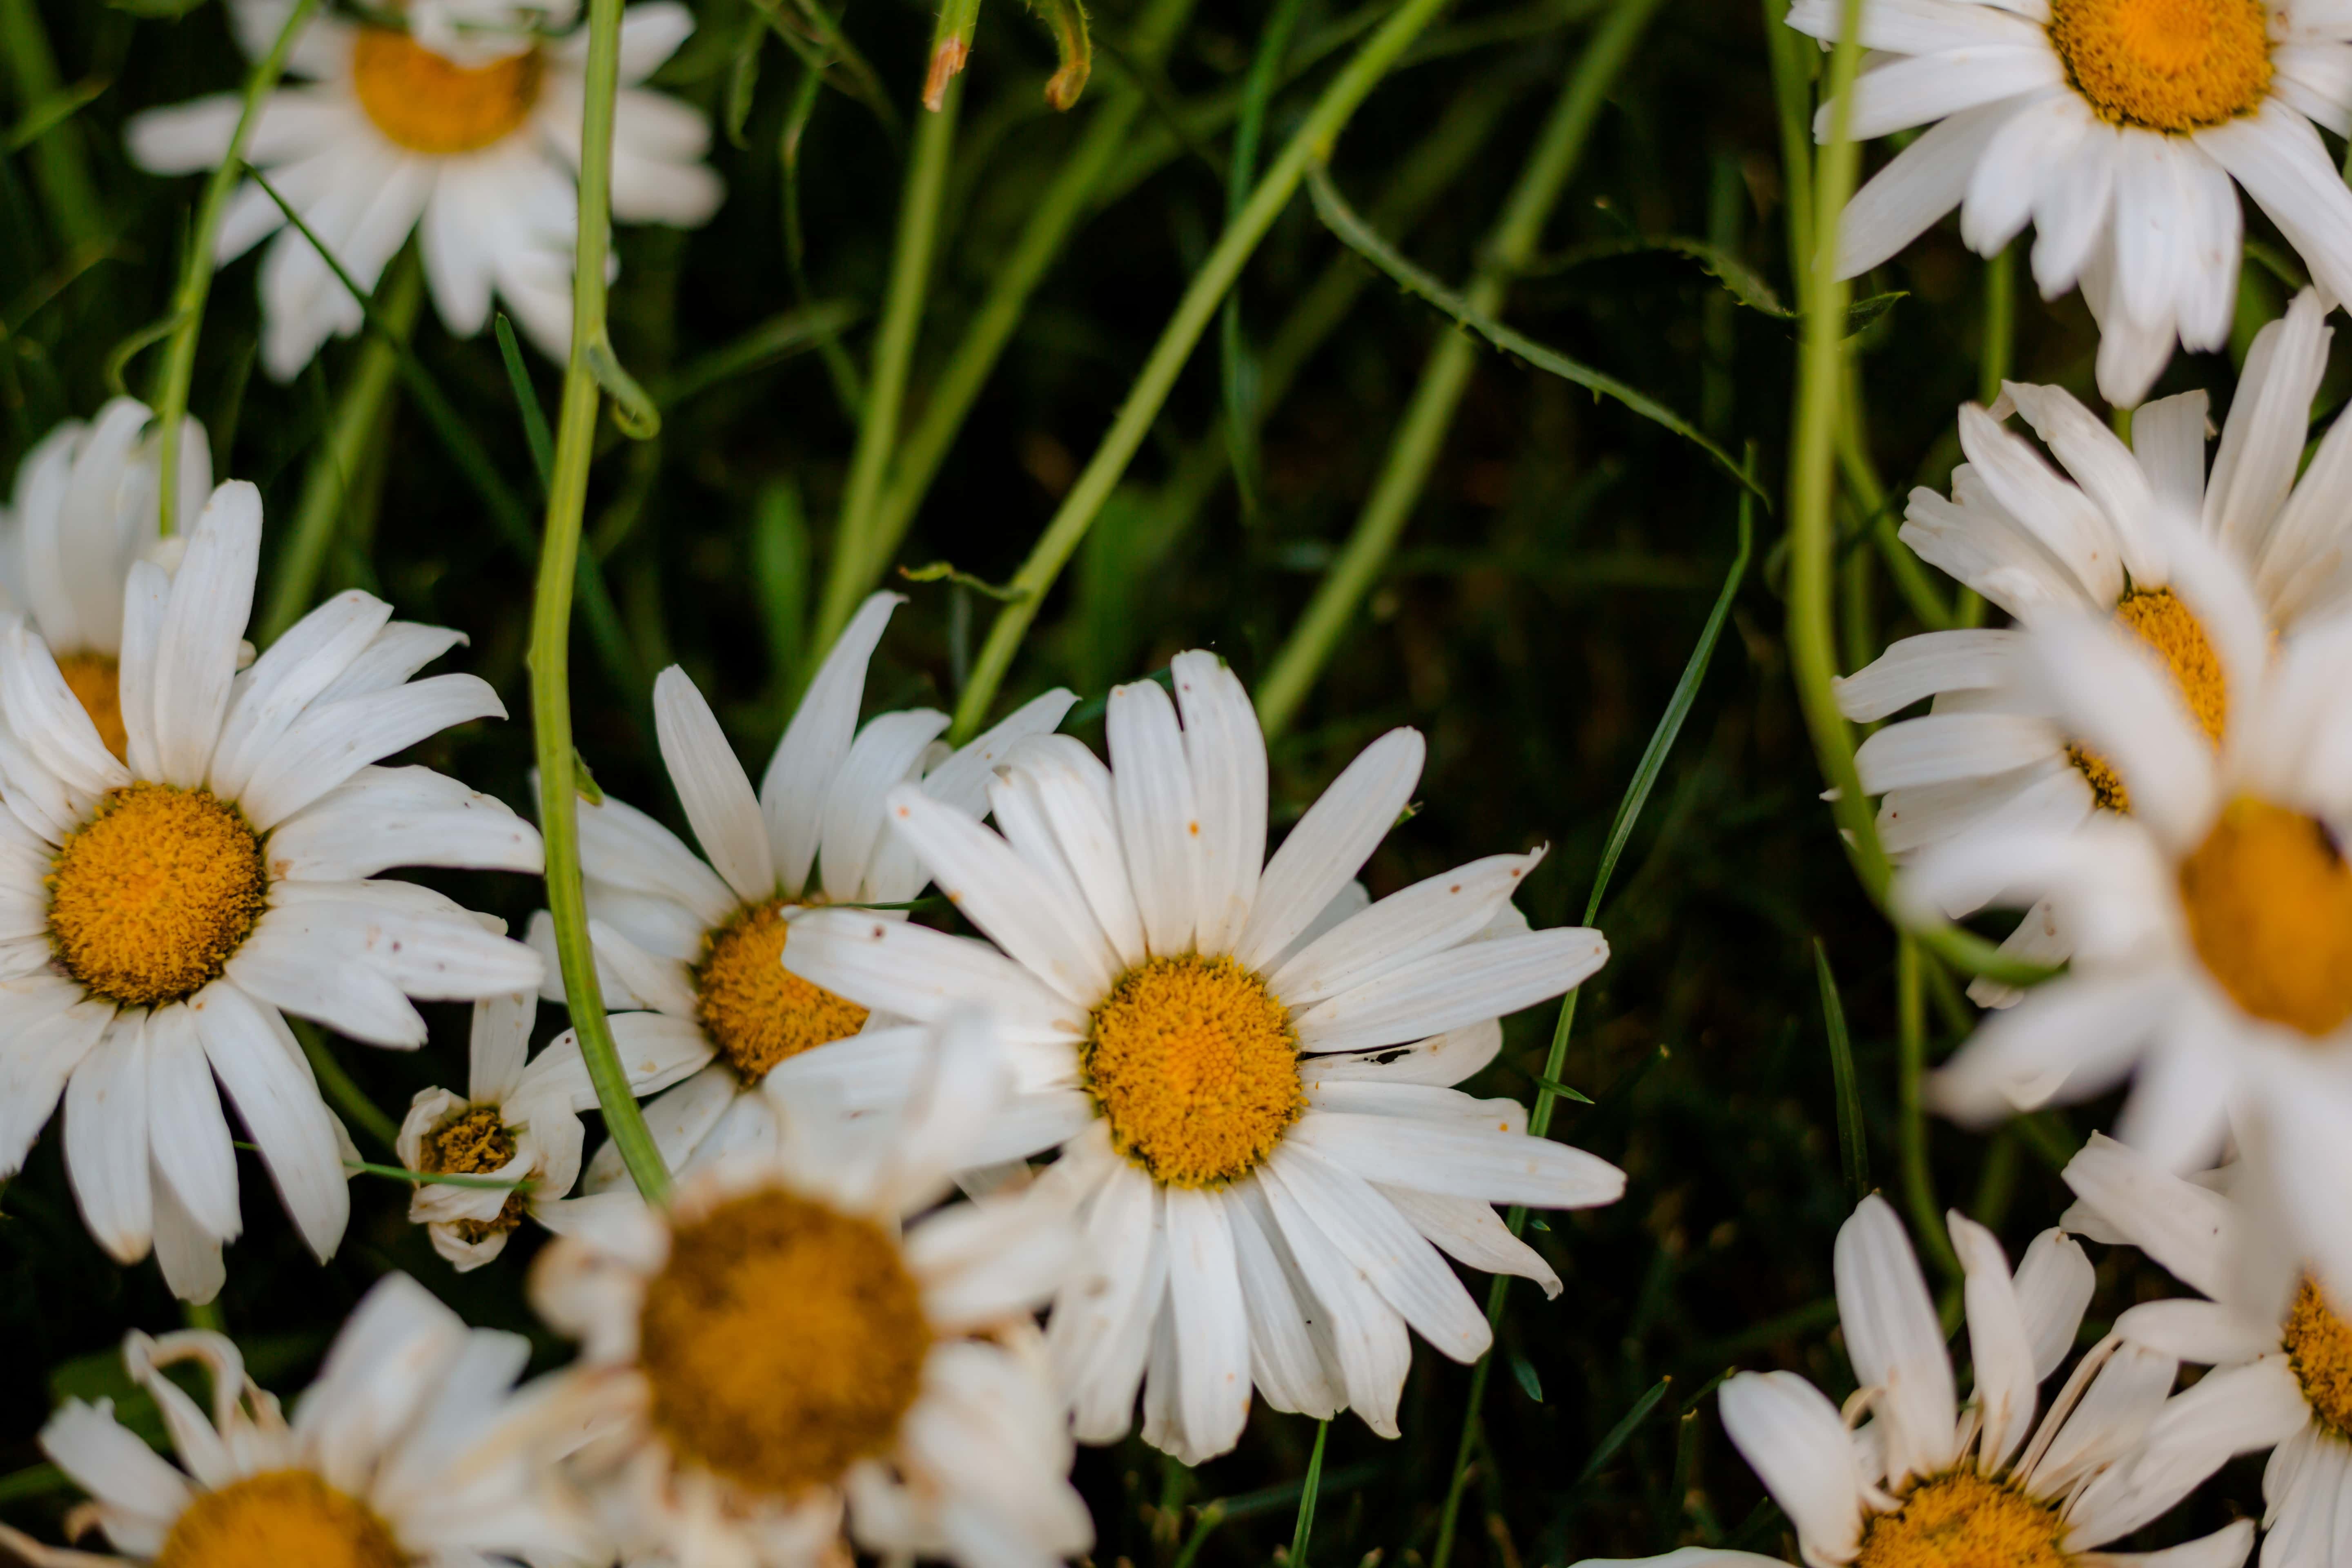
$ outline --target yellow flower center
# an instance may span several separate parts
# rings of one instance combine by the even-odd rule
[[[2316,1284],[2306,1279],[2300,1288],[2284,1329],[2283,1341],[2305,1396],[2317,1423],[2338,1439],[2352,1438],[2352,1325],[2331,1310]]]
[[[781,962],[790,929],[779,900],[746,908],[709,935],[703,958],[694,970],[698,1019],[720,1053],[748,1084],[756,1083],[779,1063],[816,1047],[856,1035],[864,1026],[868,1010],[784,970]]]
[[[1282,1005],[1255,973],[1228,959],[1188,954],[1150,960],[1126,973],[1092,1012],[1090,1037],[1082,1052],[1083,1082],[1108,1121],[1113,1145],[1162,1184],[1189,1187],[1218,1186],[1247,1175],[1304,1110],[1297,1037]]]
[[[481,1175],[496,1174],[515,1158],[517,1143],[496,1107],[469,1107],[452,1115],[424,1139],[421,1168],[427,1173]],[[469,1245],[518,1227],[525,1212],[523,1191],[519,1188],[509,1194],[499,1213],[489,1221],[460,1220],[454,1223],[457,1235]]]
[[[260,919],[268,885],[260,840],[235,806],[205,791],[142,781],[107,793],[89,823],[68,835],[46,881],[51,895],[48,927],[65,972],[89,991],[128,1006],[152,1005],[185,997],[216,978]]]
[[[2227,689],[2220,661],[2199,619],[2169,588],[2128,591],[2116,607],[2116,621],[2161,655],[2183,699],[2209,739],[2219,743],[2227,718]],[[2067,747],[2067,756],[2090,783],[2097,805],[2120,813],[2129,812],[2129,796],[2121,777],[2102,755],[2080,745]]]
[[[1956,1470],[1920,1481],[1908,1490],[1896,1511],[1872,1516],[1864,1529],[1855,1568],[2058,1568],[2068,1560],[2061,1546],[2064,1526],[2055,1508],[2026,1496],[2013,1487],[1968,1470]]]
[[[401,1568],[408,1561],[385,1523],[360,1501],[338,1490],[310,1470],[283,1469],[260,1472],[216,1491],[199,1493],[175,1521],[154,1561],[154,1568],[275,1568],[298,1563],[305,1568]]]
[[[2048,34],[2074,87],[2100,117],[2113,123],[2178,133],[2212,126],[2256,111],[2269,90],[2273,69],[2263,0],[2052,0]]]
[[[381,132],[397,145],[422,153],[446,156],[474,152],[502,141],[523,123],[537,100],[543,70],[536,48],[477,68],[460,65],[415,43],[404,31],[364,26],[359,29],[352,58],[352,87],[361,107]]]
[[[738,1197],[675,1229],[668,1261],[648,1285],[640,1318],[640,1363],[651,1387],[651,1418],[677,1453],[758,1494],[786,1497],[837,1480],[856,1459],[886,1456],[918,1394],[932,1332],[896,1239],[877,1225],[775,1187]]]
[[[57,661],[70,691],[90,718],[107,749],[119,760],[127,760],[127,735],[120,704],[118,661],[110,656],[88,653],[68,655]]]
[[[2329,1035],[2352,1016],[2352,872],[2326,826],[2306,815],[2243,795],[2226,805],[2207,837],[2182,863],[2178,878],[2191,942],[2212,977],[2248,1013],[2317,1037]]]

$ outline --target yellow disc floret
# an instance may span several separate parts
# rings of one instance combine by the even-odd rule
[[[640,1319],[640,1363],[651,1389],[651,1418],[679,1456],[756,1493],[786,1498],[839,1479],[855,1461],[887,1455],[918,1393],[932,1333],[896,1239],[877,1225],[776,1187],[737,1197],[675,1229],[668,1261],[648,1285]]]
[[[536,48],[478,67],[463,66],[415,43],[406,33],[391,28],[362,26],[358,31],[352,59],[352,89],[367,117],[390,142],[415,153],[448,156],[477,151],[504,140],[525,121],[537,100],[543,68]]]
[[[2177,133],[2214,126],[2257,110],[2269,90],[2273,71],[2265,11],[2263,0],[2051,0],[2048,34],[2073,85],[2100,117],[2115,124]]]
[[[90,718],[104,745],[119,760],[127,760],[127,735],[120,704],[118,660],[105,655],[84,653],[60,657],[58,666],[70,690]]]
[[[2304,814],[2252,797],[2241,797],[2227,805],[2203,843],[2182,862],[2178,879],[2191,942],[2213,979],[2247,1012],[2315,1037],[2328,1036],[2352,1016],[2352,871],[2325,825]]]
[[[154,1561],[154,1568],[269,1568],[298,1563],[306,1568],[401,1568],[408,1561],[384,1522],[362,1503],[331,1486],[311,1470],[284,1469],[260,1472],[215,1491],[199,1493],[173,1524]]]
[[[426,1173],[479,1175],[496,1174],[515,1159],[517,1142],[498,1107],[474,1105],[451,1115],[424,1139],[421,1166]],[[488,1221],[457,1220],[454,1226],[460,1237],[470,1245],[517,1227],[524,1215],[525,1204],[521,1188],[510,1193],[498,1214]]]
[[[2126,594],[2116,609],[2116,621],[2162,657],[2187,706],[2210,741],[2219,742],[2227,719],[2227,689],[2220,660],[2198,618],[2168,587],[2152,590],[2132,589]],[[2129,797],[2123,780],[2105,758],[2087,747],[2069,746],[2065,754],[2091,785],[2096,805],[2120,813],[2129,812]]]
[[[2283,1342],[2311,1412],[2321,1428],[2339,1440],[2352,1438],[2352,1326],[2331,1310],[2316,1284],[2306,1279],[2300,1288],[2284,1328]]]
[[[85,989],[125,1005],[153,1005],[188,996],[217,977],[262,915],[268,886],[259,839],[238,810],[207,792],[142,781],[107,793],[89,823],[68,835],[46,881],[50,893],[49,929],[60,964]]]
[[[694,971],[698,1019],[722,1056],[748,1083],[756,1083],[779,1063],[818,1046],[855,1035],[863,1027],[868,1010],[786,971],[781,963],[790,929],[779,900],[746,908],[708,936],[704,956]]]
[[[1126,973],[1092,1013],[1090,1037],[1081,1054],[1084,1084],[1108,1119],[1114,1147],[1162,1184],[1190,1187],[1216,1186],[1243,1178],[1266,1156],[1306,1107],[1297,1064],[1298,1044],[1283,1005],[1255,973],[1228,959],[1188,954],[1150,960]]]
[[[2055,1508],[2029,1497],[2013,1487],[1969,1470],[1956,1470],[1918,1481],[1904,1496],[1897,1510],[1871,1517],[1864,1529],[1855,1568],[2058,1568],[2067,1560],[2061,1547],[2065,1527]]]

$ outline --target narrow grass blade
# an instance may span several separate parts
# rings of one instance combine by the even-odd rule
[[[1602,1438],[1587,1459],[1571,1489],[1580,1489],[1593,1479],[1624,1446],[1628,1440],[1663,1400],[1672,1385],[1672,1377],[1664,1377],[1646,1391]]]
[[[1329,1425],[1328,1421],[1318,1421],[1315,1441],[1303,1484],[1288,1558],[1289,1568],[1305,1568],[1318,1498],[1322,1468]]]
[[[1852,1203],[1859,1204],[1870,1192],[1867,1147],[1849,1033],[1842,999],[1823,946],[1817,939],[1813,944],[1817,976],[1835,1085],[1841,1159]]]
[[[533,388],[510,322],[503,311],[494,316],[494,331],[543,495],[551,477],[553,457],[553,444],[541,405]]]

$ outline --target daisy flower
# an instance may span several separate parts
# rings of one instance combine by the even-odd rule
[[[1276,1408],[1328,1417],[1348,1407],[1389,1436],[1410,1359],[1408,1325],[1457,1361],[1475,1361],[1491,1343],[1485,1316],[1441,1255],[1561,1287],[1541,1258],[1510,1235],[1489,1204],[1594,1206],[1622,1195],[1623,1173],[1588,1153],[1525,1134],[1525,1108],[1451,1089],[1500,1050],[1500,1016],[1562,994],[1602,966],[1607,943],[1591,929],[1528,931],[1509,900],[1541,853],[1492,856],[1363,906],[1349,882],[1412,800],[1425,749],[1416,731],[1394,730],[1357,758],[1267,859],[1267,755],[1242,683],[1211,654],[1192,651],[1173,661],[1173,696],[1154,681],[1114,689],[1106,713],[1111,767],[1067,737],[1043,737],[1018,748],[988,791],[999,834],[907,786],[888,797],[895,826],[957,907],[997,946],[848,911],[814,911],[795,921],[785,967],[856,1003],[922,1022],[962,1002],[986,1005],[1014,1044],[1019,1098],[1002,1123],[995,1158],[1060,1150],[1048,1179],[1082,1214],[1088,1270],[1057,1297],[1047,1339],[1087,1442],[1124,1434],[1142,1382],[1146,1439],[1191,1464],[1230,1449],[1241,1436],[1255,1384]],[[904,1079],[881,1053],[838,1052],[839,1074]]]
[[[2098,1549],[2160,1517],[2202,1478],[2142,1478],[2132,1462],[2151,1423],[2161,1423],[2179,1363],[2168,1354],[2110,1336],[2084,1356],[2037,1426],[2038,1386],[2063,1363],[2093,1292],[2093,1271],[2080,1247],[2060,1229],[2042,1232],[2012,1275],[1997,1238],[1955,1211],[1948,1222],[1962,1267],[1974,1388],[1964,1406],[1956,1398],[1955,1371],[1935,1307],[1900,1222],[1882,1198],[1868,1197],[1840,1230],[1833,1261],[1842,1331],[1860,1388],[1842,1409],[1796,1373],[1738,1373],[1717,1394],[1724,1427],[1792,1524],[1808,1568],[1935,1568],[1953,1563],[2024,1568],[2112,1568],[2120,1562],[2172,1568],[2238,1568],[2252,1542],[2253,1522],[2242,1519],[2210,1535],[2160,1552],[2121,1557]],[[1764,1568],[1773,1558],[1692,1548],[1642,1563]]]
[[[1861,141],[1933,123],[1853,197],[1841,223],[1838,272],[1851,278],[1889,258],[1957,205],[1963,240],[1979,255],[1994,256],[2033,222],[2032,275],[2046,299],[2079,284],[2101,331],[2095,373],[2102,395],[2119,407],[2137,404],[2167,364],[2176,341],[2191,351],[2220,349],[2228,341],[2236,298],[2243,223],[2234,181],[2273,221],[2333,300],[2352,299],[2352,199],[2314,126],[2344,135],[2352,123],[2352,14],[2320,0],[1864,0],[1861,44],[1874,52],[1853,87],[1850,132]],[[1838,36],[1843,0],[1793,0],[1789,25],[1824,41]],[[1815,134],[1826,138],[1834,105],[1822,106]]]
[[[10,505],[0,516],[0,608],[26,616],[47,644],[76,698],[90,714],[110,751],[119,759],[126,752],[117,688],[123,616],[123,585],[134,559],[157,543],[159,446],[148,406],[126,396],[109,401],[91,421],[67,420],[34,445],[18,465]],[[210,454],[202,426],[191,416],[182,428],[178,516],[194,516],[212,491]]]
[[[2336,1521],[2352,1503],[2352,1329],[2312,1278],[2264,1267],[2273,1249],[2263,1220],[2240,1202],[2234,1190],[2243,1171],[2236,1166],[2185,1180],[2127,1147],[2095,1133],[2063,1172],[2080,1199],[2064,1221],[2091,1240],[2136,1247],[2205,1298],[2144,1300],[2118,1316],[2113,1331],[2123,1340],[2214,1370],[2171,1403],[2150,1434],[2142,1471],[2170,1470],[2200,1479],[2235,1454],[2272,1450],[2264,1473],[2263,1568],[2324,1568],[2340,1560]]]
[[[1073,1242],[1064,1205],[1037,1192],[935,1208],[1004,1092],[1003,1055],[984,1018],[958,1018],[926,1041],[914,1092],[896,1113],[852,1119],[821,1093],[794,1097],[789,1134],[773,1152],[715,1161],[680,1184],[666,1209],[622,1197],[583,1209],[580,1224],[539,1256],[530,1287],[541,1316],[583,1343],[573,1379],[579,1422],[600,1435],[579,1457],[581,1475],[630,1560],[791,1568],[848,1561],[840,1535],[883,1560],[1043,1567],[1090,1546],[1091,1521],[1067,1479],[1074,1445],[1037,1346],[1031,1314],[1063,1275]]]
[[[375,875],[393,864],[541,870],[539,835],[504,805],[425,768],[368,765],[457,722],[504,714],[492,689],[470,674],[407,679],[461,638],[453,631],[392,621],[389,605],[352,591],[314,609],[243,672],[236,670],[254,586],[262,517],[255,487],[236,481],[217,489],[187,534],[174,571],[148,559],[132,564],[124,595],[120,692],[128,762],[111,754],[43,641],[21,624],[0,625],[0,1173],[13,1173],[63,1095],[65,1160],[86,1225],[112,1257],[128,1264],[153,1250],[176,1293],[207,1300],[222,1282],[220,1245],[240,1232],[237,1167],[216,1077],[309,1246],[323,1259],[340,1242],[349,1208],[340,1131],[282,1015],[292,1012],[372,1044],[413,1048],[427,1033],[409,997],[466,999],[538,986],[540,958],[441,894]]]
[[[539,998],[526,992],[476,1002],[470,1037],[467,1094],[462,1097],[438,1086],[418,1091],[400,1129],[396,1148],[404,1167],[420,1173],[477,1176],[520,1184],[505,1189],[419,1183],[408,1211],[411,1222],[425,1225],[435,1250],[463,1273],[495,1259],[527,1213],[552,1229],[563,1227],[559,1210],[579,1174],[583,1139],[580,1114],[599,1103],[573,1030],[559,1036],[535,1058],[526,1059]],[[633,1091],[640,1096],[667,1086],[701,1064],[701,1052],[658,1054],[667,1041],[656,1039],[653,1055],[638,1051],[624,1060]]]
[[[1897,903],[1915,913],[1993,902],[2015,906],[2046,900],[2074,943],[2071,971],[1987,1021],[1932,1081],[1933,1099],[1947,1114],[1976,1125],[2050,1102],[2085,1100],[2134,1078],[2116,1135],[2174,1171],[2212,1165],[2232,1124],[2265,1116],[2291,1132],[2337,1102],[2335,1088],[2352,1062],[2352,873],[2341,853],[2352,813],[2352,618],[2303,623],[2263,661],[2266,634],[2252,591],[2242,581],[2199,607],[2216,649],[2229,681],[2230,721],[2217,749],[2159,657],[2110,620],[2060,619],[2035,628],[2030,656],[2064,731],[2104,759],[2130,795],[2130,814],[2103,813],[2070,831],[2042,825],[1991,824],[1923,854],[1896,881]]]
[[[548,8],[448,0],[416,6],[409,31],[388,24],[404,9],[396,0],[366,21],[323,15],[308,23],[289,56],[288,70],[309,83],[275,91],[264,103],[247,155],[362,287],[370,289],[413,230],[418,231],[427,285],[446,327],[471,337],[487,324],[494,289],[520,326],[553,358],[568,352],[586,33],[550,38],[520,26]],[[639,85],[673,54],[694,27],[686,5],[665,0],[630,7],[624,16],[611,201],[616,220],[697,226],[709,219],[723,195],[719,179],[702,162],[709,130],[699,110]],[[263,365],[274,378],[291,380],[331,334],[349,335],[363,325],[362,310],[320,257],[258,184],[247,182],[235,195],[220,226],[215,258],[223,265],[278,232],[260,272]],[[152,174],[174,174],[213,168],[227,152],[241,101],[229,93],[137,115],[127,131],[131,159]],[[257,58],[275,43],[291,0],[231,0],[238,39]]]
[[[68,1400],[39,1434],[42,1449],[92,1500],[68,1522],[73,1534],[94,1523],[119,1556],[53,1549],[0,1525],[0,1543],[35,1568],[94,1568],[100,1564],[168,1564],[172,1568],[246,1568],[258,1563],[380,1568],[519,1559],[538,1568],[605,1561],[590,1520],[548,1484],[552,1379],[515,1389],[531,1349],[523,1335],[469,1328],[410,1278],[394,1273],[373,1287],[349,1318],[289,1422],[275,1397],[248,1380],[237,1348],[222,1334],[201,1331],[127,1337],[123,1360],[131,1378],[157,1405],[181,1466],[176,1468],[114,1418],[109,1401]],[[210,1415],[164,1369],[193,1363],[210,1374]]]
[[[1899,860],[1975,827],[2063,831],[2132,805],[2123,779],[2101,754],[2063,732],[2025,657],[2030,628],[2063,616],[2105,616],[2158,654],[2209,741],[2221,741],[2235,693],[2258,679],[2273,637],[2352,602],[2352,426],[2332,429],[2306,471],[2296,474],[2331,336],[2316,293],[2306,289],[2256,336],[2209,473],[2206,460],[2207,396],[2200,391],[2162,400],[2137,411],[2129,448],[2062,388],[2009,384],[1995,408],[1962,407],[1958,429],[1968,461],[1954,471],[1951,500],[1922,488],[1912,492],[1902,536],[1911,548],[2012,617],[2012,627],[1935,632],[1899,640],[1869,667],[1835,683],[1842,710],[1855,721],[1877,721],[1928,697],[1930,713],[1888,725],[1865,740],[1856,757],[1865,792],[1883,796],[1877,825],[1886,848]],[[2064,960],[2072,947],[2046,905],[2033,909],[2004,944],[2011,955],[2048,964]],[[2014,409],[2057,458],[2058,469],[2000,422]],[[1979,981],[1970,994],[1990,1005],[2014,1002],[2018,992]]]
[[[866,600],[820,666],[755,792],[707,702],[684,671],[672,666],[655,683],[656,737],[669,776],[707,862],[650,816],[612,797],[579,807],[582,858],[592,931],[613,1032],[625,1055],[692,1060],[703,1069],[646,1106],[646,1120],[672,1171],[746,1142],[772,1145],[784,1084],[766,1085],[772,1072],[816,1046],[858,1034],[869,1026],[868,1009],[780,968],[792,911],[822,903],[907,904],[929,880],[911,850],[885,833],[884,795],[907,781],[955,812],[978,816],[991,767],[1018,738],[1053,730],[1076,699],[1066,689],[1046,693],[959,752],[937,742],[949,719],[929,709],[887,713],[857,727],[867,664],[901,595],[877,593]],[[616,1147],[608,1144],[591,1163],[584,1191],[602,1193],[627,1181]],[[529,932],[547,961],[547,999],[562,1000],[551,922],[542,911]],[[899,921],[903,910],[875,913]]]

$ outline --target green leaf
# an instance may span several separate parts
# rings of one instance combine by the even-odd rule
[[[553,447],[551,437],[509,318],[502,310],[494,316],[494,331],[507,374],[544,497],[552,472]]]
[[[1852,1201],[1858,1204],[1870,1192],[1868,1157],[1849,1031],[1840,994],[1822,943],[1817,938],[1814,943],[1817,977],[1831,1055],[1837,1103],[1836,1107],[1842,1163]]]
[[[1514,1376],[1521,1389],[1532,1402],[1540,1405],[1544,1402],[1539,1380],[1533,1365],[1523,1353],[1514,1351],[1509,1354],[1509,1362]]]
[[[1539,1074],[1533,1074],[1533,1079],[1541,1089],[1556,1096],[1587,1105],[1595,1103],[1590,1097],[1568,1084],[1553,1078]]]
[[[1795,321],[1801,313],[1786,304],[1759,272],[1731,252],[1706,241],[1681,236],[1622,237],[1583,244],[1523,268],[1522,276],[1554,275],[1593,261],[1632,255],[1675,255],[1694,260],[1741,305],[1776,320]],[[1847,307],[1846,331],[1849,336],[1863,331],[1908,293],[1896,289],[1853,302]]]
[[[1633,1434],[1663,1400],[1672,1384],[1672,1377],[1664,1377],[1641,1396],[1624,1416],[1608,1432],[1591,1453],[1579,1475],[1572,1489],[1580,1489],[1595,1477],[1625,1444]]]
[[[730,66],[724,111],[724,122],[730,142],[740,150],[749,148],[744,131],[756,98],[761,53],[768,33],[765,18],[755,14],[749,17]]]

